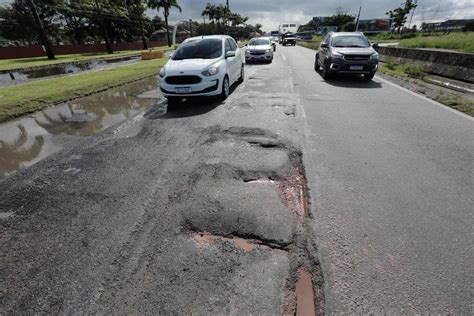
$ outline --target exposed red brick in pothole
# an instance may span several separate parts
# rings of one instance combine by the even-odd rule
[[[225,243],[226,242],[232,243],[236,248],[241,250],[245,252],[250,252],[258,246],[266,247],[256,240],[239,238],[237,237],[224,237],[215,235],[205,232],[193,233],[192,238],[195,244],[200,248],[204,248],[208,246],[213,243],[220,241]]]
[[[308,212],[309,206],[307,197],[305,193],[305,177],[301,173],[296,175],[290,176],[283,179],[278,183],[278,192],[279,196],[285,205],[293,212],[299,216],[308,216]]]
[[[306,316],[312,316],[316,315],[315,312],[314,295],[314,291],[311,274],[304,269],[300,269],[298,272],[298,280],[296,284],[296,304],[297,302],[296,313],[297,315]]]
[[[303,174],[299,173],[299,174],[291,176],[286,177],[278,181],[267,179],[259,179],[248,181],[246,182],[251,184],[270,185],[275,186],[277,191],[278,195],[286,207],[292,211],[295,214],[303,217],[308,216],[309,212],[309,205],[307,196],[305,192],[305,184],[306,186],[305,178]]]

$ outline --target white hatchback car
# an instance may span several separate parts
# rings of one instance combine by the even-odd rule
[[[159,74],[160,87],[165,97],[167,97],[169,106],[175,104],[182,100],[180,99],[201,96],[220,96],[225,99],[230,94],[230,87],[235,81],[244,81],[244,56],[234,39],[229,36],[219,35],[215,36],[202,36],[186,39],[172,55],[170,59],[161,70]]]
[[[272,62],[274,56],[273,51],[274,53],[274,48],[272,44],[270,39],[266,37],[261,37],[259,38],[252,38],[246,46],[246,61],[261,61]]]

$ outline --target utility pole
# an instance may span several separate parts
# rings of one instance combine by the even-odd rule
[[[33,0],[28,0],[27,3],[31,11],[38,29],[40,40],[44,48],[48,58],[49,60],[55,59],[55,56],[50,43],[38,14],[36,6]]]
[[[356,27],[355,31],[357,32],[358,30],[360,18],[361,10],[362,7],[360,6],[358,14],[356,23]]]
[[[190,33],[190,37],[193,37],[192,28],[192,19],[189,19],[189,25]]]
[[[108,55],[109,54],[113,54],[113,50],[109,38],[105,22],[104,18],[102,14],[102,10],[98,0],[95,0],[95,2],[96,8],[98,13],[101,26],[102,29]]]
[[[226,6],[228,10],[229,8],[229,0],[226,0]]]

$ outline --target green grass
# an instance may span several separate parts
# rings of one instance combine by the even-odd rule
[[[460,96],[452,94],[440,94],[434,99],[437,101],[443,104],[462,112],[467,114],[471,116],[474,116],[474,102],[468,100]]]
[[[130,50],[128,51],[119,51],[112,54],[108,54],[103,52],[99,53],[70,54],[66,55],[57,55],[55,60],[49,60],[45,57],[24,58],[0,60],[0,70],[8,70],[13,69],[47,65],[80,61],[91,60],[101,58],[105,59],[130,55],[136,54],[149,50]],[[168,46],[162,46],[164,47],[153,48],[153,50],[169,50]]]
[[[318,50],[320,43],[319,41],[311,41],[307,42],[303,41],[297,41],[297,45],[311,49],[316,50]]]
[[[405,39],[401,40],[399,45],[402,47],[411,48],[427,48],[446,49],[462,51],[463,52],[474,53],[474,32],[457,32],[444,35],[436,36],[419,36],[415,38],[409,39]]]
[[[38,81],[7,87],[0,88],[0,122],[4,122],[13,118],[17,117],[43,109],[49,105],[61,102],[100,91],[157,74],[168,59],[156,59],[158,60],[141,61],[135,64],[96,72],[90,72],[72,76],[64,76],[51,79]]]
[[[393,61],[395,60],[388,58],[386,62],[380,65],[379,70],[382,73],[386,74],[403,79],[409,77],[424,80],[426,75],[421,67],[416,65],[404,64],[398,64]],[[474,117],[474,102],[471,101],[461,96],[450,93],[444,93],[440,92],[434,96],[426,94],[429,97],[447,106],[467,114]]]
[[[387,58],[385,62],[380,65],[379,70],[380,72],[388,74],[393,76],[404,77],[409,77],[422,79],[426,74],[424,70],[421,66],[409,64],[396,64],[393,58]]]

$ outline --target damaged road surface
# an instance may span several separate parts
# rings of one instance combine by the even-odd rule
[[[324,313],[323,280],[309,220],[308,192],[300,145],[300,133],[288,81],[281,71],[270,65],[253,65],[246,68],[249,75],[258,71],[274,78],[270,80],[251,79],[237,87],[226,102],[206,99],[185,102],[172,111],[167,111],[165,103],[159,103],[132,120],[88,139],[72,149],[62,151],[0,183],[2,194],[0,205],[3,214],[1,219],[2,313],[95,314],[267,314]],[[274,95],[274,87],[286,92]]]
[[[246,77],[225,102],[206,99],[186,101],[171,111],[159,100],[147,111],[65,149],[0,182],[0,249],[1,253],[0,314],[192,314],[218,315],[427,314],[470,314],[473,278],[472,225],[473,120],[376,78],[369,83],[356,78],[324,81],[313,69],[314,51],[298,47],[279,47],[272,64],[246,64]]]

